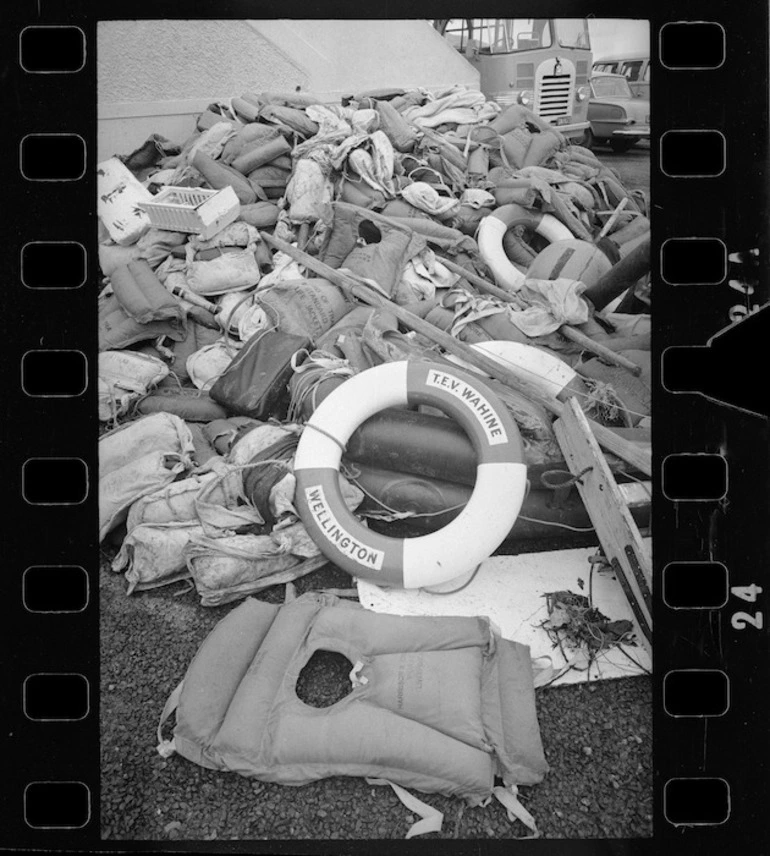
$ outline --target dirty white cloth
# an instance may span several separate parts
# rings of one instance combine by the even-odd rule
[[[128,533],[141,524],[155,525],[193,521],[198,524],[194,501],[196,496],[205,485],[218,477],[215,471],[205,472],[199,471],[180,481],[176,481],[135,501],[129,510],[126,524]]]
[[[240,318],[237,327],[239,336],[242,342],[246,342],[257,333],[267,329],[273,326],[272,322],[263,308],[257,305],[249,305]]]
[[[273,257],[273,270],[261,278],[259,285],[260,290],[267,288],[267,287],[286,280],[301,280],[305,278],[305,275],[299,264],[288,255],[279,251]]]
[[[200,151],[214,159],[218,158],[227,142],[236,135],[237,130],[230,121],[222,121],[215,124],[199,135],[189,150],[183,151],[181,160],[168,183],[172,186],[178,186],[183,185],[186,179],[198,175],[197,170],[190,165],[196,153]]]
[[[216,381],[227,369],[237,353],[237,349],[223,340],[219,340],[192,353],[187,359],[185,365],[188,375],[195,386],[200,390],[210,389]]]
[[[128,583],[127,593],[154,588],[172,583],[189,577],[190,573],[185,560],[184,551],[193,534],[202,534],[202,529],[196,521],[186,521],[157,524],[139,524],[126,536],[118,553],[112,563],[112,570],[118,573],[125,571],[125,577]]]
[[[246,465],[258,454],[291,433],[301,433],[299,426],[288,424],[281,425],[266,423],[252,429],[241,437],[231,449],[227,457],[228,462],[234,465]]]
[[[169,374],[169,367],[161,360],[150,355],[132,351],[101,351],[98,356],[98,376],[99,382],[98,413],[100,421],[107,421],[126,412],[132,401],[144,394]]]
[[[438,218],[446,218],[457,212],[460,206],[459,200],[439,193],[434,186],[426,182],[416,181],[404,188],[401,192],[402,197],[412,205]]]
[[[460,200],[460,204],[469,206],[475,209],[479,209],[483,207],[496,207],[496,201],[494,196],[488,191],[478,188],[468,188],[462,194]]]
[[[535,337],[554,332],[564,324],[576,325],[587,322],[589,315],[588,303],[579,295],[586,289],[582,282],[565,278],[553,280],[526,279],[517,294],[530,306],[524,310],[508,309],[511,322],[527,336]]]
[[[185,273],[187,266],[186,261],[169,254],[164,261],[156,268],[155,273],[160,282],[170,288],[175,285],[187,288]]]
[[[175,172],[175,168],[165,168],[167,169],[162,169],[155,172],[150,176],[151,183],[157,185],[170,185]]]
[[[232,335],[238,330],[238,326],[247,309],[253,305],[255,297],[255,292],[234,292],[223,295],[216,300],[220,310],[215,317],[220,327]]]
[[[479,90],[465,90],[457,88],[458,90],[438,98],[433,99],[422,105],[406,108],[402,113],[405,119],[419,126],[433,128],[445,123],[468,124],[486,120],[498,114],[494,108],[486,108],[487,101],[485,97]]]
[[[306,115],[320,127],[314,138],[321,139],[339,135],[342,140],[353,133],[352,120],[354,110],[336,105],[310,105],[305,109]],[[309,145],[309,141],[301,144],[299,148],[304,148]]]
[[[463,328],[469,324],[480,319],[507,312],[507,304],[503,305],[496,300],[475,295],[460,288],[455,288],[444,297],[444,304],[447,308],[451,307],[454,312],[454,318],[450,332],[452,336],[458,337]]]
[[[409,286],[415,294],[415,299],[431,299],[435,296],[436,288],[448,288],[454,285],[460,277],[451,271],[437,259],[434,252],[430,248],[426,248],[420,253],[408,261],[401,276],[401,282]]]
[[[560,171],[540,166],[528,166],[522,168],[515,173],[517,177],[522,177],[535,180],[540,180],[552,184],[558,184],[572,181],[572,179]]]
[[[187,287],[193,292],[202,296],[220,295],[232,291],[239,291],[253,287],[259,282],[261,274],[252,249],[246,248],[233,252],[226,253],[207,261],[194,260],[195,251],[189,243],[186,250],[187,256],[187,267],[186,271]]]
[[[217,460],[213,465],[217,474],[217,478],[206,484],[194,498],[195,512],[206,536],[214,538],[219,538],[233,533],[240,528],[256,524],[264,524],[264,519],[256,508],[247,502],[243,490],[242,470],[223,461]]]
[[[215,234],[212,238],[205,240],[196,235],[191,235],[187,242],[194,252],[214,248],[239,246],[244,248],[248,248],[253,252],[261,239],[256,228],[243,221],[234,221]]]
[[[274,532],[269,535],[231,535],[226,537],[211,539],[198,534],[191,538],[183,553],[190,575],[193,579],[203,606],[215,606],[243,598],[269,586],[288,582],[323,565],[326,560],[316,554],[313,558],[303,558],[295,553],[291,544],[285,539],[279,543]]]
[[[101,437],[98,444],[99,474],[100,479],[121,468],[132,463],[145,454],[155,451],[193,455],[195,448],[191,432],[187,424],[176,415],[168,413],[158,413],[143,417]]]
[[[353,111],[351,119],[352,127],[354,132],[372,133],[378,129],[379,123],[379,115],[377,111],[373,109],[366,108]]]
[[[395,163],[395,153],[389,138],[379,129],[370,134],[353,134],[342,142],[331,154],[331,165],[338,170],[343,170],[346,162],[350,170],[359,176],[373,188],[380,191],[389,198],[394,198],[396,193],[393,181],[393,174]]]
[[[331,203],[333,196],[333,189],[331,183],[324,174],[323,168],[316,160],[309,158],[302,158],[295,163],[294,170],[286,189],[285,197],[289,205],[289,217],[292,223],[302,223],[313,224],[322,216],[325,207]]]
[[[377,131],[369,137],[369,144],[367,148],[359,147],[352,150],[348,156],[348,166],[368,184],[375,189],[380,191],[390,198],[394,198],[396,193],[393,181],[393,174],[395,159],[393,147],[386,135],[382,131]]]
[[[154,451],[147,454],[143,454],[120,468],[100,477],[99,482],[99,537],[100,543],[111,530],[125,520],[130,506],[138,499],[174,481],[184,471],[192,468],[192,461],[188,456],[169,451]]]
[[[230,121],[223,121],[215,124],[201,134],[186,154],[187,162],[191,163],[196,153],[200,151],[215,159],[220,155],[225,144],[228,140],[236,135],[237,130]]]

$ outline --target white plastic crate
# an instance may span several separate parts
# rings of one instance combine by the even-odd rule
[[[153,227],[166,230],[199,234],[202,239],[207,240],[236,219],[240,211],[240,204],[232,187],[228,186],[220,190],[169,186],[164,189],[149,201],[139,203],[142,210],[146,212]]]

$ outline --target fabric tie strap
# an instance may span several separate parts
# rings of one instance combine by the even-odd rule
[[[399,799],[410,811],[420,816],[421,820],[412,825],[404,838],[408,839],[418,835],[441,831],[443,822],[443,813],[421,801],[402,787],[386,779],[378,779],[366,778],[366,782],[371,785],[389,785]]]
[[[162,727],[166,721],[176,709],[180,698],[184,682],[183,679],[172,692],[168,698],[161,715],[158,726],[157,731],[158,744],[156,748],[157,752],[164,758],[170,757],[175,751],[175,746],[173,738],[170,740],[165,740],[162,735]]]
[[[524,807],[518,800],[518,790],[515,785],[511,785],[506,788],[501,786],[493,788],[493,796],[506,808],[509,821],[513,822],[517,818],[523,823],[534,833],[532,836],[526,836],[526,838],[536,838],[540,837],[534,818]]]

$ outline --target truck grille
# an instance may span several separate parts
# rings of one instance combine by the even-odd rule
[[[554,75],[544,75],[541,80],[539,88],[536,94],[536,113],[544,119],[549,119],[569,114],[573,79],[570,73]]]

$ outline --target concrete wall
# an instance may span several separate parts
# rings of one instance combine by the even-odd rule
[[[457,51],[453,50],[426,20],[326,20],[304,21],[273,20],[252,22],[256,29],[289,56],[301,57],[311,76],[310,89],[330,102],[338,102],[341,96],[364,90],[389,87],[440,89],[457,83],[473,87],[479,84],[479,75]]]
[[[128,154],[155,131],[181,144],[194,129],[194,117],[213,101],[228,98],[251,90],[307,88],[308,75],[301,64],[282,53],[245,21],[162,21],[99,22],[97,34],[97,94],[99,125],[98,156],[100,161],[115,153]]]
[[[128,154],[155,132],[181,144],[194,129],[194,117],[213,101],[259,91],[310,91],[330,103],[338,103],[342,96],[363,90],[392,86],[438,89],[459,83],[478,88],[478,73],[424,21],[267,20],[180,20],[99,22],[97,34],[97,94],[99,125],[97,157],[100,161],[116,153]]]

